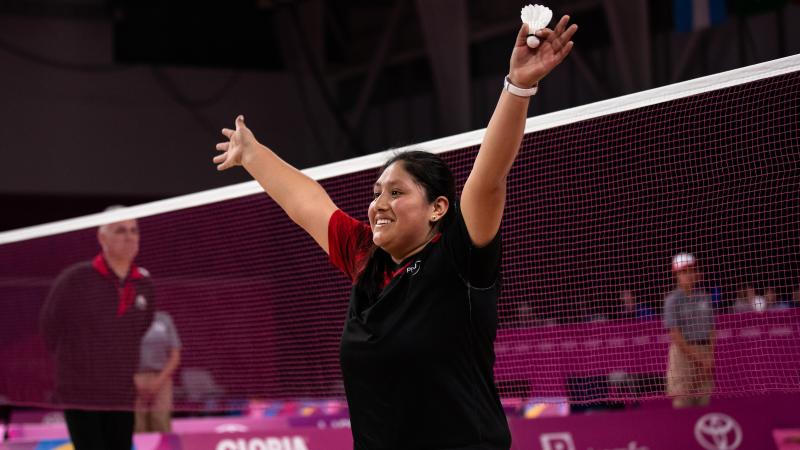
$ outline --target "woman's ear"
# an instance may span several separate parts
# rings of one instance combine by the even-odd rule
[[[445,196],[440,196],[432,202],[433,209],[430,220],[432,222],[438,222],[447,212],[449,208],[449,201]]]

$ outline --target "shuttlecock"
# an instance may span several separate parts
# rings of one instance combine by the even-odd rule
[[[545,28],[552,18],[552,10],[545,6],[536,4],[531,6],[530,4],[521,9],[521,18],[522,22],[527,24],[529,33],[526,40],[527,44],[530,48],[537,48],[540,42],[535,33],[539,30]]]

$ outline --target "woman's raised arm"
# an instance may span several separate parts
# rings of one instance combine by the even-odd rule
[[[228,138],[227,142],[218,143],[215,148],[223,153],[213,158],[218,170],[225,170],[235,166],[242,165],[272,199],[276,201],[292,220],[300,226],[328,253],[328,223],[331,216],[337,208],[321,185],[281,159],[271,150],[258,142],[250,129],[245,125],[244,117],[240,115],[236,118],[235,129],[224,128],[221,133]]]
[[[482,144],[461,196],[461,209],[472,242],[480,247],[489,243],[499,230],[506,197],[506,178],[519,151],[530,97],[516,96],[504,88],[490,121]],[[526,43],[528,28],[524,23],[518,34],[510,63],[508,82],[521,89],[532,88],[565,58],[573,47],[572,37],[577,30],[577,25],[568,26],[569,16],[563,16],[553,31],[545,28],[536,33],[542,43],[535,49],[529,48]]]

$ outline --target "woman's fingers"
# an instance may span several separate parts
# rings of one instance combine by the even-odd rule
[[[525,23],[523,23],[518,33],[515,46],[519,47],[528,45],[526,43],[526,42],[529,31],[528,30],[528,25]]]
[[[238,115],[235,120],[235,129],[224,128],[220,131],[230,141],[217,143],[215,147],[217,151],[223,152],[212,159],[213,163],[217,164],[217,170],[222,171],[240,164],[237,160],[239,159],[238,153],[240,153],[240,141],[245,133],[249,133],[245,124],[243,115]],[[232,148],[231,143],[236,133],[240,133],[237,139]]]
[[[218,163],[217,169],[218,171],[222,171],[227,169],[233,166],[233,165],[230,160],[224,159],[219,165]],[[217,162],[216,159],[215,157],[215,162]],[[222,156],[226,156],[224,155],[219,155]]]
[[[578,29],[577,25],[573,24],[553,42],[553,47],[559,55],[561,59],[565,58],[573,48],[574,43],[571,39],[577,30]]]
[[[545,28],[535,31],[535,35],[543,41],[547,40],[549,36],[553,33],[553,30],[552,30],[548,28]]]
[[[554,30],[557,36],[564,32],[565,29],[569,20],[570,19],[568,15],[564,15],[559,21]]]
[[[566,43],[570,41],[572,37],[578,29],[578,27],[576,24],[572,24],[559,37],[560,42],[565,45],[566,45]]]
[[[578,28],[576,24],[573,24],[567,27],[570,18],[565,14],[559,21],[554,30],[550,33],[548,33],[549,41],[555,54],[563,53],[561,56],[562,58],[566,56],[572,48],[571,39],[577,30]]]
[[[571,52],[574,46],[574,42],[573,41],[569,41],[564,47],[565,50],[562,52],[561,57],[562,61]]]

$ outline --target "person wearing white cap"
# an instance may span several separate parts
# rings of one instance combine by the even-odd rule
[[[664,325],[670,332],[671,341],[667,374],[667,394],[673,398],[673,407],[678,408],[707,405],[714,386],[713,380],[714,364],[714,319],[709,295],[696,286],[699,276],[694,255],[687,253],[681,253],[674,256],[672,262],[672,271],[676,279],[676,289],[666,296],[664,306]]]

